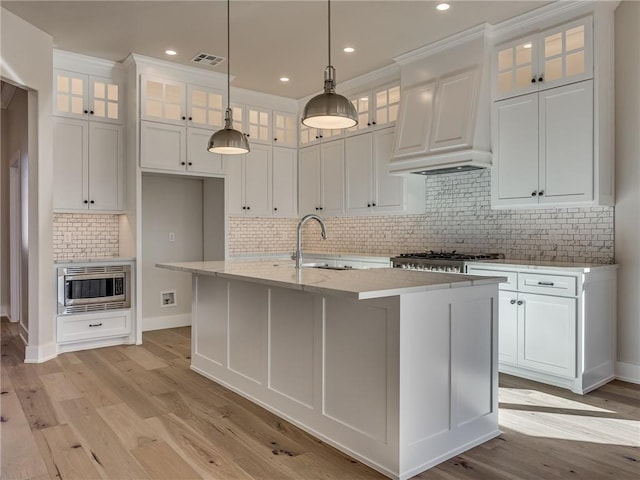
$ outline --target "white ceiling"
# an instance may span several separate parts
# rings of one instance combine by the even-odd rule
[[[123,60],[132,52],[185,64],[200,51],[226,57],[226,1],[2,1],[0,5],[52,35],[55,48],[117,61]],[[322,89],[323,71],[327,63],[327,2],[312,0],[284,1],[256,1],[232,0],[231,5],[231,74],[235,76],[234,86],[298,99]],[[484,22],[494,24],[549,3],[545,1],[450,1],[451,7],[447,12],[436,12],[436,1],[359,1],[333,0],[332,5],[332,62],[337,71],[338,91],[341,82],[393,63],[394,57]],[[210,70],[226,73],[227,62],[223,62]],[[163,52],[170,47],[179,54],[169,59]],[[346,45],[355,47],[356,53],[346,54],[341,51]],[[288,84],[280,83],[279,78],[284,75],[292,78]]]

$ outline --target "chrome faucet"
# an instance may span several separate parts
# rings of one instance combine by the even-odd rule
[[[313,219],[317,220],[321,227],[321,234],[323,239],[326,239],[326,230],[325,225],[323,221],[318,215],[312,214],[308,214],[301,218],[298,224],[297,229],[297,249],[295,253],[296,269],[300,269],[302,265],[302,228],[305,223],[309,220]]]

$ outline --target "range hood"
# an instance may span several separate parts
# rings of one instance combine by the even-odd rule
[[[490,128],[489,60],[484,35],[478,37],[451,51],[442,51],[405,62],[401,67],[402,94],[394,142],[394,152],[388,168],[391,174],[421,174],[428,175],[473,170],[490,167],[492,162]],[[426,81],[417,81],[423,78],[431,78]]]

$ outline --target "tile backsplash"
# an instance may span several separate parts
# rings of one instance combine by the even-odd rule
[[[329,253],[336,252],[394,254],[403,252],[447,249],[470,253],[493,252],[502,253],[509,259],[560,261],[586,261],[598,263],[612,263],[614,258],[613,207],[559,208],[516,210],[491,210],[490,205],[490,170],[479,170],[426,177],[425,214],[415,215],[363,217],[335,217],[326,219],[327,240],[322,241],[316,222],[305,226],[304,247],[309,251]],[[267,219],[234,217],[229,220],[228,255],[289,252],[294,250],[297,219]]]
[[[54,260],[67,259],[113,257],[119,254],[119,215],[71,214],[53,213],[53,242]]]

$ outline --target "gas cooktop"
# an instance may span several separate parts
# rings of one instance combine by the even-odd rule
[[[501,258],[501,254],[494,253],[480,254],[472,254],[460,253],[455,250],[449,252],[445,251],[436,252],[431,250],[427,252],[418,252],[401,254],[395,258],[414,259],[437,260],[479,260],[496,259]]]

